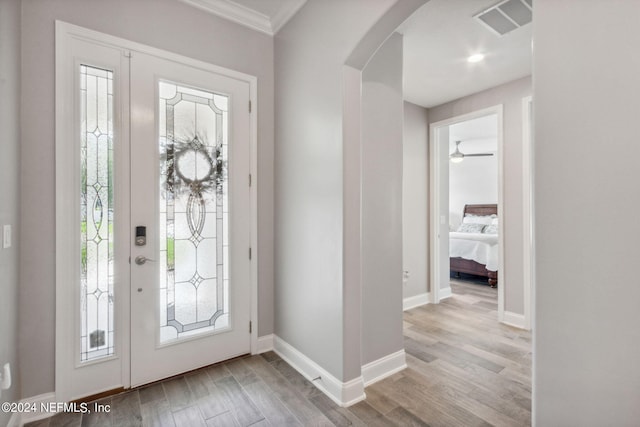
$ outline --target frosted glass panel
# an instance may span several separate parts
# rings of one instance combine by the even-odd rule
[[[227,161],[227,108],[229,101],[228,96],[182,86],[173,82],[160,81],[158,92],[159,96],[160,206],[160,261],[160,341],[165,342],[198,334],[228,329],[228,252]]]
[[[80,65],[81,162],[81,178],[80,199],[81,221],[81,293],[80,297],[81,323],[81,361],[88,361],[114,354],[114,314],[113,310],[114,280],[113,186],[113,72],[85,65]]]

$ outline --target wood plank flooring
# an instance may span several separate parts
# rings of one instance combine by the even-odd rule
[[[169,427],[288,426],[530,426],[531,410],[531,341],[530,333],[499,324],[497,320],[497,290],[452,279],[453,296],[438,305],[426,305],[404,313],[404,333],[408,368],[366,389],[367,399],[348,408],[340,408],[273,352],[233,360],[148,386],[103,399],[98,403],[111,405],[111,413],[59,414],[51,418],[27,424],[31,427],[86,426],[165,426]]]

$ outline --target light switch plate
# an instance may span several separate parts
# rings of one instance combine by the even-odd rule
[[[11,225],[4,225],[3,228],[3,248],[6,249],[11,247],[12,243],[11,229]]]

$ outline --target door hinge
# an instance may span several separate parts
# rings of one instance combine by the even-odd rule
[[[250,320],[249,325],[249,333],[252,333],[252,323]]]
[[[252,103],[250,99],[249,101],[249,111],[251,114],[252,110]]]
[[[249,187],[253,186],[252,185],[252,176],[253,175],[249,174]]]
[[[249,251],[249,258],[251,261],[252,257],[252,249],[250,246]]]

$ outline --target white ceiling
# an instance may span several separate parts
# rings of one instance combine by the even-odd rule
[[[405,100],[429,108],[532,74],[531,67],[532,34],[531,23],[502,36],[498,36],[472,17],[498,1],[496,0],[431,0],[413,14],[398,30],[404,37],[404,84]],[[484,61],[477,63],[468,63],[465,58],[479,52],[486,54]]]
[[[397,31],[404,35],[404,96],[407,101],[429,108],[523,77],[531,75],[531,23],[503,36],[498,36],[472,17],[500,1],[497,0],[430,0],[399,27]],[[305,4],[306,0],[180,0],[186,3],[240,24],[273,36]],[[486,56],[482,62],[471,64],[466,61],[468,55],[483,52]]]

